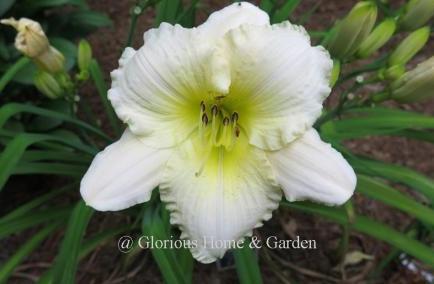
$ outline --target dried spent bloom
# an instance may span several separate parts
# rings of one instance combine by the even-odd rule
[[[417,67],[412,70],[407,72],[397,80],[391,84],[391,98],[397,101],[404,103],[420,101],[425,99],[434,97],[434,57],[433,57],[417,65]]]
[[[267,14],[252,4],[242,2],[233,4],[211,15],[205,23],[192,29],[165,23],[144,33],[145,44],[138,50],[126,48],[119,62],[120,67],[112,73],[112,86],[109,92],[109,98],[117,114],[128,126],[121,138],[96,156],[81,183],[81,194],[87,204],[98,210],[120,210],[149,200],[153,189],[159,185],[160,196],[170,212],[170,222],[182,231],[181,237],[198,244],[190,249],[194,257],[204,263],[212,262],[224,255],[227,248],[212,245],[217,241],[235,241],[252,234],[252,230],[270,218],[279,204],[283,192],[288,201],[311,200],[331,205],[342,204],[350,198],[356,186],[356,175],[341,154],[322,141],[312,125],[321,113],[323,100],[330,94],[329,80],[333,63],[324,47],[312,47],[307,33],[302,27],[292,25],[288,22],[271,25]]]
[[[54,73],[62,71],[64,67],[64,57],[58,50],[51,46],[42,28],[39,23],[27,18],[22,18],[17,21],[13,18],[0,20],[0,23],[14,27],[18,32],[18,33],[15,39],[15,46],[20,52],[34,60],[41,68],[50,73]]]

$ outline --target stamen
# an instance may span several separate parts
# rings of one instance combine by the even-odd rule
[[[239,118],[239,116],[237,112],[233,112],[231,116],[231,121],[233,122],[237,122]]]
[[[217,105],[213,105],[211,108],[211,113],[213,117],[217,115],[218,113],[218,107]]]
[[[238,138],[240,134],[240,130],[238,126],[236,126],[235,129],[235,136]]]
[[[229,123],[230,122],[228,117],[225,117],[223,120],[223,125],[227,126]]]
[[[207,125],[209,121],[208,117],[206,113],[203,113],[202,118],[202,122],[204,125],[205,127]]]

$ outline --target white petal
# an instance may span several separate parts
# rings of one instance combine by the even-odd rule
[[[339,152],[332,148],[330,144],[323,142],[315,130],[311,129],[300,138],[279,151],[271,152],[267,155],[273,168],[277,180],[281,186],[288,201],[305,200],[310,200],[331,205],[339,205],[345,203],[352,195],[356,186],[356,176],[352,168]]]
[[[151,195],[152,190],[159,185],[161,174],[171,152],[170,150],[160,150],[148,147],[142,143],[128,130],[126,130],[120,140],[110,145],[96,156],[81,182],[80,192],[87,205],[101,211],[108,211],[121,210],[142,202],[148,201]]]
[[[230,30],[238,27],[244,24],[261,25],[267,25],[270,23],[268,14],[254,5],[250,3],[246,2],[237,2],[239,3],[234,3],[222,9],[211,14],[207,20],[203,24],[198,27],[198,29],[206,30],[206,33],[211,37],[217,38],[223,36],[226,32]]]
[[[167,207],[171,214],[171,223],[179,226],[182,232],[181,238],[196,241],[198,246],[191,249],[193,256],[198,260],[204,263],[208,263],[222,257],[228,248],[217,247],[217,241],[241,240],[244,236],[251,234],[253,228],[261,226],[263,221],[271,218],[273,210],[277,208],[281,197],[281,191],[273,178],[271,168],[265,157],[265,153],[255,147],[249,146],[247,141],[238,144],[232,152],[226,152],[221,148],[214,148],[213,153],[207,158],[206,150],[197,142],[188,139],[170,159],[160,187],[160,195],[162,200],[167,203]],[[200,170],[203,160],[207,161],[200,176],[195,175]]]
[[[200,102],[208,91],[222,88],[215,86],[209,78],[209,71],[208,64],[213,47],[213,43],[203,39],[203,34],[195,29],[185,29],[178,25],[174,26],[164,23],[157,29],[152,29],[144,34],[145,44],[137,52],[130,48],[126,49],[120,61],[120,68],[112,72],[112,87],[109,92],[109,98],[113,105],[117,114],[129,127],[136,135],[145,137],[144,142],[155,147],[170,147],[183,141],[197,126]]]
[[[231,83],[229,95],[225,98],[225,103],[240,114],[240,123],[248,133],[250,143],[260,148],[268,150],[278,150],[302,134],[306,129],[310,128],[321,112],[323,101],[330,92],[329,79],[332,66],[332,61],[324,47],[311,47],[309,37],[303,28],[286,23],[270,26],[263,26],[243,25],[228,32],[225,36],[225,40],[218,44],[230,64],[231,72]]]

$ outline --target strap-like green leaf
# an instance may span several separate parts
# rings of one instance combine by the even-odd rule
[[[3,128],[8,119],[13,116],[20,113],[30,113],[43,116],[49,117],[56,118],[80,127],[82,129],[99,136],[107,141],[112,142],[111,138],[99,129],[92,126],[80,120],[73,118],[68,115],[54,111],[41,108],[30,105],[21,104],[17,103],[10,103],[5,105],[0,108],[0,129]]]
[[[25,214],[19,217],[10,219],[0,222],[0,239],[5,237],[11,234],[19,232],[23,230],[40,224],[45,222],[57,220],[65,218],[70,214],[72,208],[66,207],[61,208],[52,208],[44,210],[34,212],[31,214]]]
[[[53,190],[43,195],[39,196],[24,204],[16,208],[12,211],[10,212],[6,215],[0,218],[0,223],[22,216],[26,214],[32,215],[31,210],[43,204],[58,195],[62,193],[75,187],[77,183],[74,183],[63,187],[59,189]]]
[[[75,283],[75,275],[77,267],[80,248],[83,237],[88,224],[94,211],[93,209],[85,205],[84,201],[80,201],[75,207],[68,222],[68,226],[58,254],[55,260],[55,263],[53,269],[53,283],[58,283],[71,284]]]
[[[390,187],[380,182],[366,176],[358,175],[357,186],[357,191],[374,199],[380,200],[382,202],[389,205],[401,210],[407,213],[432,226],[434,225],[434,211],[427,207],[420,204],[409,197]]]
[[[13,173],[16,166],[18,162],[21,158],[25,150],[31,145],[39,142],[46,141],[56,141],[83,151],[90,154],[95,154],[96,150],[93,148],[75,141],[52,135],[38,134],[20,133],[13,138],[7,145],[4,151],[0,156],[0,189],[2,188],[8,179]],[[0,133],[6,132],[3,129]]]
[[[27,242],[23,245],[9,258],[8,258],[7,262],[3,263],[0,269],[0,283],[6,283],[10,275],[14,270],[33,250],[50,234],[59,226],[60,222],[55,222],[55,223],[48,225],[30,238]]]
[[[358,214],[354,219],[351,225],[353,229],[371,236],[375,238],[386,242],[419,259],[434,268],[434,251],[429,247],[424,244],[397,231],[383,224]],[[345,212],[339,208],[334,208],[312,203],[302,202],[293,202],[291,203],[286,201],[281,204],[287,207],[324,217],[340,224],[346,224],[348,221]]]
[[[355,168],[356,172],[367,175],[372,176],[378,177],[382,177],[392,181],[401,183],[406,185],[420,192],[424,195],[434,204],[434,180],[431,179],[421,174],[406,167],[395,165],[385,163],[380,161],[370,160],[362,158],[349,158],[351,165]]]
[[[105,111],[111,125],[117,136],[119,136],[121,133],[120,121],[118,120],[116,115],[107,97],[108,91],[107,85],[103,77],[103,74],[100,66],[96,60],[92,58],[91,64],[90,62],[89,69],[90,75],[94,82],[96,87]]]
[[[258,264],[258,260],[252,249],[249,246],[247,241],[243,247],[239,249],[233,250],[237,272],[240,283],[245,284],[262,284],[262,279],[260,269]]]
[[[191,279],[191,271],[184,271],[177,258],[175,250],[171,249],[159,249],[153,248],[151,252],[161,272],[165,282],[173,284],[182,283],[189,283],[188,279]],[[167,230],[166,224],[164,224],[160,215],[160,207],[154,208],[150,205],[145,211],[143,218],[142,231],[147,236],[153,236],[155,240],[166,240],[170,239]]]

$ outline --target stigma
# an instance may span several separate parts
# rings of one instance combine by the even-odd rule
[[[203,101],[200,103],[199,126],[198,125],[199,135],[203,143],[213,147],[224,147],[228,151],[232,150],[235,143],[240,134],[240,128],[238,124],[239,118],[239,114],[236,112],[229,112],[217,104],[206,105]]]

